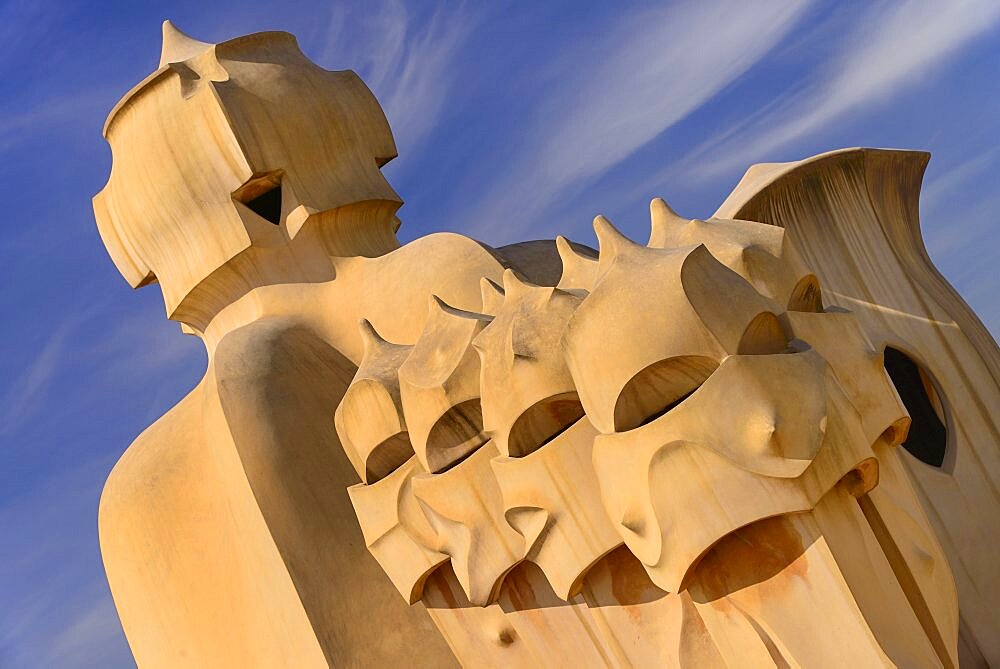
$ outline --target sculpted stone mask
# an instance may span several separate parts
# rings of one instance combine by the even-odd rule
[[[473,344],[483,364],[468,366],[480,379],[482,424],[492,457],[470,458],[448,470],[416,453],[423,466],[407,474],[435,533],[402,552],[399,538],[421,536],[411,506],[401,505],[394,525],[379,525],[395,556],[373,544],[379,535],[369,526],[372,551],[391,573],[399,573],[398,555],[408,553],[419,567],[397,584],[411,602],[418,594],[419,582],[440,563],[421,556],[447,554],[472,602],[488,603],[507,570],[522,559],[538,564],[560,597],[571,598],[592,565],[623,542],[662,589],[678,593],[702,555],[727,535],[761,519],[807,511],[847,476],[852,493],[859,496],[875,486],[878,467],[872,447],[879,439],[895,444],[905,438],[908,416],[883,371],[880,359],[849,312],[823,310],[818,280],[802,267],[780,228],[747,221],[679,219],[661,200],[653,200],[651,244],[644,246],[625,238],[602,216],[595,220],[600,257],[585,257],[560,241],[563,272],[559,287],[532,286],[507,269],[502,288],[486,281]],[[409,363],[412,353],[396,346],[379,366],[381,395],[391,399],[396,378],[418,386],[425,367]],[[399,504],[400,478],[393,474],[384,483],[368,475],[364,504]],[[443,491],[471,479],[490,503],[455,505]],[[377,412],[393,418],[371,443],[399,434],[399,407]],[[372,383],[365,370],[356,379],[346,398]],[[466,351],[468,335],[440,341]],[[445,332],[430,329],[420,337],[425,347]],[[472,559],[484,554],[509,556],[506,561]],[[476,392],[451,399],[465,406]],[[350,425],[342,418],[337,427],[348,438]],[[407,425],[413,412],[403,396]],[[370,511],[358,511],[363,528]],[[436,419],[450,402],[429,413]],[[356,420],[376,424],[353,410]],[[583,512],[601,506],[603,515]],[[400,464],[413,450],[399,453]]]
[[[862,489],[875,486],[874,457],[859,414],[821,354],[790,331],[784,306],[773,298],[787,300],[795,283],[793,267],[779,261],[781,230],[773,248],[725,254],[727,268],[703,245],[659,249],[640,246],[621,236],[602,218],[595,223],[602,247],[595,284],[567,325],[563,339],[569,366],[588,417],[602,433],[595,438],[593,461],[605,508],[627,545],[662,589],[678,593],[688,571],[714,543],[736,529],[763,518],[808,510],[843,477],[856,470],[862,473]],[[748,221],[677,222],[676,228],[705,227],[716,246],[730,250],[765,233]],[[775,272],[750,274],[745,258],[766,255]],[[883,399],[896,406],[883,430],[906,414],[891,391]],[[769,293],[762,296],[748,278]],[[608,352],[607,342],[622,342]]]
[[[166,24],[160,67],[114,107],[104,130],[113,151],[113,168],[107,185],[93,200],[101,236],[120,271],[134,287],[159,280],[170,314],[198,282],[249,248],[284,245],[308,228],[333,235],[343,252],[366,254],[365,241],[384,239],[392,248],[398,197],[378,169],[397,154],[385,116],[365,84],[351,71],[331,72],[318,67],[302,54],[293,35],[277,32],[255,34],[214,45],[193,41]],[[365,218],[366,234],[337,229],[337,209],[360,203],[378,203]],[[261,195],[272,200],[261,206]]]
[[[261,33],[216,44],[193,41],[166,23],[160,66],[112,109],[104,131],[114,153],[110,179],[93,203],[101,235],[118,268],[135,287],[159,281],[170,317],[204,339],[209,359],[205,377],[182,402],[136,440],[110,476],[100,510],[102,552],[126,635],[178,665],[206,651],[226,663],[337,665],[392,655],[435,666],[452,661],[441,639],[428,639],[429,615],[462,665],[533,666],[558,661],[583,666],[818,666],[835,659],[857,666],[957,666],[958,605],[952,575],[932,526],[955,547],[987,541],[1000,527],[975,507],[997,476],[988,469],[994,440],[998,349],[969,337],[989,338],[926,260],[916,224],[916,187],[926,158],[895,151],[849,150],[788,165],[755,165],[713,219],[688,221],[653,199],[648,243],[632,242],[599,215],[594,222],[599,252],[557,237],[494,248],[454,233],[431,234],[401,247],[395,237],[400,200],[380,171],[397,152],[386,119],[370,92],[353,72],[329,72],[308,61],[288,33]],[[983,612],[998,594],[986,566],[962,558],[963,650],[997,633]],[[886,368],[914,413],[914,434],[941,458],[920,457],[932,470],[910,467],[892,448],[910,444],[910,420]],[[890,346],[936,356],[942,394],[914,363],[902,369],[880,350]],[[342,490],[345,485],[367,549],[406,602],[426,605],[407,613],[363,553]],[[426,641],[436,641],[445,663],[419,659]],[[953,436],[963,455],[940,441],[957,415]]]

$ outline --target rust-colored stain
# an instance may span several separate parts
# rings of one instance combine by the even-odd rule
[[[744,588],[766,581],[781,572],[793,576],[804,577],[808,569],[808,560],[800,559],[805,549],[802,536],[788,517],[777,517],[759,521],[734,532],[720,540],[703,558],[695,569],[695,579],[700,587],[700,594],[708,601],[717,600]]]
[[[429,576],[425,586],[425,594],[424,601],[428,608],[447,608],[451,609],[462,608],[464,605],[457,600],[444,573],[444,567],[439,569]],[[443,603],[435,601],[435,594],[440,596]]]
[[[722,659],[708,630],[689,593],[685,592],[680,594],[682,606],[682,617],[679,654],[678,658],[682,666],[717,666],[723,664]]]
[[[525,570],[525,562],[512,570],[506,578],[503,585],[504,594],[516,610],[522,610],[539,608],[539,603],[531,583]]]
[[[651,580],[640,562],[625,546],[617,549],[604,558],[608,570],[611,575],[611,587],[613,596],[617,602],[623,605],[633,605],[654,600],[663,597],[666,593],[655,585]]]

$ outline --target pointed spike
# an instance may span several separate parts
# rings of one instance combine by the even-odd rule
[[[531,286],[519,278],[514,271],[508,268],[504,270],[503,277],[503,287],[505,298],[511,297],[517,297],[523,295],[528,289]]]
[[[440,297],[432,293],[429,297],[428,302],[429,314],[437,311],[446,312],[451,308]]]
[[[505,294],[503,288],[488,278],[483,276],[480,281],[482,300],[482,309],[484,313],[495,316],[499,311],[503,303]]]
[[[427,316],[424,323],[420,337],[422,339],[432,333],[444,322],[451,313],[451,308],[441,298],[434,294],[430,294],[428,298],[428,309]]]
[[[563,273],[565,274],[568,268],[579,266],[581,262],[596,262],[596,258],[589,257],[581,253],[574,249],[571,242],[563,236],[560,235],[556,237],[556,244],[557,250],[563,265]]]
[[[567,290],[591,290],[595,278],[598,265],[597,259],[575,249],[569,240],[559,235],[556,239],[556,246],[562,265],[560,280],[556,287]]]
[[[576,267],[583,263],[596,262],[597,258],[578,251],[568,239],[560,235],[556,237],[556,243],[557,251],[563,264],[564,273],[568,267]]]
[[[170,20],[165,20],[162,25],[162,43],[160,59],[158,67],[162,67],[170,63],[182,62],[200,54],[215,45],[194,39],[178,29]]]
[[[366,362],[376,357],[380,357],[388,355],[400,355],[413,347],[411,345],[397,344],[387,340],[376,330],[371,322],[367,319],[361,319],[359,322],[359,329],[364,345],[364,351],[362,361],[362,366]]]
[[[666,219],[675,219],[681,222],[686,222],[686,219],[677,214],[663,198],[659,197],[654,197],[650,203],[651,217],[660,217]]]
[[[643,514],[637,509],[631,506],[624,510],[620,523],[622,527],[641,537],[644,533],[645,525]]]
[[[561,261],[562,268],[559,285],[564,285],[576,271],[580,264],[581,260],[573,249],[568,240],[564,237],[560,235],[556,237],[556,243],[557,251]]]
[[[685,225],[688,221],[675,212],[662,198],[657,197],[652,199],[650,203],[650,215],[651,227],[648,247],[663,247],[669,245],[669,233],[671,229]]]
[[[593,224],[599,245],[599,260],[602,274],[611,261],[621,254],[639,246],[623,234],[603,215],[598,215],[594,220]]]
[[[622,233],[603,215],[599,215],[594,218],[593,225],[601,246],[600,250],[604,251],[606,246],[618,247],[618,250],[627,245],[636,245],[631,240]]]
[[[568,258],[572,258],[576,255],[570,244],[568,239],[561,235],[557,235],[556,240],[556,245],[558,254],[565,264]]]
[[[371,322],[367,319],[361,319],[359,322],[359,329],[364,345],[364,357],[368,357],[376,350],[388,344],[388,343],[375,329]]]
[[[430,308],[440,314],[447,316],[469,320],[484,321],[492,321],[492,315],[475,311],[467,310],[452,306],[435,294],[431,294],[430,303]]]

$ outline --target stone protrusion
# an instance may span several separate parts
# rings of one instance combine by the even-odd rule
[[[485,606],[495,601],[504,577],[525,555],[524,538],[506,522],[501,494],[489,461],[499,453],[490,441],[462,461],[443,473],[418,475],[413,478],[413,491],[436,535],[434,549],[450,556],[455,574],[470,602],[479,606]]]
[[[437,538],[412,492],[412,477],[426,472],[418,460],[413,457],[402,466],[383,479],[373,484],[358,484],[347,489],[362,530],[366,546],[385,571],[408,604],[413,604],[421,598],[424,583],[428,575],[447,560],[448,556],[433,549]]]
[[[572,377],[567,367],[561,341],[565,326],[582,300],[579,296],[557,288],[534,286],[520,280],[509,269],[504,273],[505,299],[496,316],[477,338],[474,344],[480,355],[482,367],[483,416],[484,426],[503,455],[519,456],[531,452],[583,416],[583,409],[576,394]]]
[[[524,537],[526,553],[525,559],[538,565],[560,599],[569,600],[577,594],[588,571],[600,558],[621,544],[622,540],[611,523],[600,499],[600,490],[592,461],[593,443],[598,433],[584,417],[537,450],[523,457],[495,457],[491,464],[503,497],[506,520]]]
[[[572,244],[564,236],[556,236],[556,246],[562,265],[562,271],[557,287],[563,290],[572,291],[589,291],[592,287],[596,280],[598,267],[598,258],[583,253],[574,248]]]
[[[684,218],[678,214],[661,198],[653,198],[650,203],[650,219],[651,231],[648,246],[654,247],[663,245],[656,242],[668,238],[676,231],[688,224],[689,220]]]
[[[802,353],[773,356],[730,356],[707,382],[675,408],[632,431],[597,436],[594,447],[594,464],[609,516],[618,522],[621,537],[658,586],[673,593],[683,589],[686,577],[701,555],[724,536],[764,518],[809,510],[843,478],[855,471],[858,475],[858,495],[872,489],[877,481],[877,464],[862,430],[860,417],[819,355]],[[793,396],[783,391],[784,373],[802,384]]]
[[[582,302],[567,324],[563,340],[569,367],[584,408],[596,428],[607,434],[639,423],[692,389],[684,386],[703,380],[725,356],[736,353],[747,326],[762,312],[781,313],[780,306],[758,294],[744,279],[718,262],[704,246],[669,249],[653,249],[619,241],[615,244],[628,248],[601,275],[593,290]],[[609,347],[609,342],[625,342],[629,345]]]
[[[413,455],[402,405],[397,370],[410,353],[412,347],[390,343],[379,335],[369,321],[363,320],[359,326],[364,343],[364,355],[356,374],[335,413],[334,421],[341,444],[358,473],[366,483],[372,483],[384,477],[408,460]]]
[[[503,288],[488,278],[484,277],[480,279],[482,299],[482,313],[492,316],[495,316],[503,304],[505,294]]]
[[[492,319],[488,316],[453,308],[435,296],[430,296],[428,316],[421,335],[398,370],[400,393],[410,437],[416,455],[428,472],[439,472],[457,462],[486,442],[480,400],[480,359],[472,347],[472,341]]]
[[[800,281],[810,274],[780,227],[749,221],[716,219],[702,220],[696,219],[686,220],[678,216],[660,199],[654,199],[651,205],[651,232],[648,246],[652,248],[675,248],[704,244],[716,259],[751,283],[757,291],[790,309],[801,310],[812,310],[813,301],[805,301],[795,290]]]

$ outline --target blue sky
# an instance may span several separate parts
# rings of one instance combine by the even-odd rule
[[[709,216],[753,162],[793,160],[834,148],[857,145],[921,149],[933,152],[920,205],[924,234],[932,258],[996,336],[1000,331],[1000,221],[1000,4],[997,0],[862,2],[704,0],[671,4],[579,3],[445,4],[395,2],[185,2],[84,3],[1,0],[0,22],[0,178],[8,223],[0,230],[0,310],[6,321],[0,381],[0,667],[118,667],[132,664],[104,579],[96,533],[96,508],[106,473],[133,438],[194,386],[206,363],[200,343],[166,320],[157,287],[132,291],[114,269],[97,235],[89,203],[110,172],[110,152],[100,133],[105,115],[122,94],[156,67],[161,20],[169,18],[196,38],[211,42],[270,28],[294,32],[306,54],[329,69],[356,69],[379,97],[396,132],[400,156],[385,171],[404,200],[402,236],[405,241],[437,230],[456,230],[495,244],[561,234],[591,244],[590,220],[601,212],[640,241],[648,234],[648,200],[659,194],[686,216]]]

